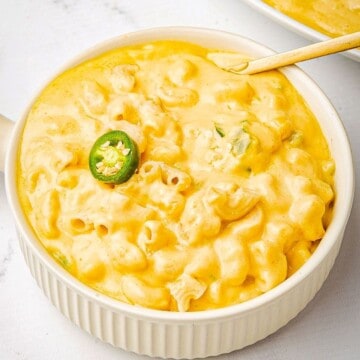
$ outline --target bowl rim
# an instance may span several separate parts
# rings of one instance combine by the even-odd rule
[[[52,80],[64,71],[103,52],[107,49],[118,47],[125,41],[129,41],[134,44],[144,43],[133,39],[147,38],[155,40],[168,38],[179,40],[194,33],[199,36],[193,41],[187,39],[186,41],[201,45],[199,37],[215,37],[219,43],[220,38],[226,38],[232,41],[234,49],[239,48],[240,41],[264,55],[276,53],[267,47],[255,41],[235,33],[214,29],[200,27],[170,26],[144,29],[112,37],[80,52],[77,56],[71,59],[42,84],[39,91],[35,92],[29,104],[25,109],[20,119],[16,124],[10,140],[10,145],[6,155],[5,174],[5,183],[8,201],[14,217],[18,234],[24,239],[33,252],[50,271],[65,285],[89,300],[96,302],[116,313],[127,314],[137,318],[166,323],[212,322],[236,316],[241,317],[263,306],[269,306],[284,294],[294,289],[314,272],[326,257],[343,233],[350,214],[354,195],[354,172],[350,144],[344,127],[334,108],[326,96],[314,81],[304,72],[294,65],[281,69],[282,73],[287,77],[298,76],[302,83],[309,87],[316,96],[325,106],[337,130],[345,156],[347,173],[345,191],[345,196],[341,197],[336,203],[340,202],[345,206],[331,222],[322,241],[310,258],[296,273],[269,291],[245,302],[221,308],[189,312],[177,312],[158,310],[127,304],[103,294],[84,284],[61,267],[51,256],[36,237],[23,212],[17,192],[16,173],[19,144],[27,115],[40,91]],[[298,89],[298,84],[293,85]]]

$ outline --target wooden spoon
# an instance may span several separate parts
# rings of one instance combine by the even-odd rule
[[[360,47],[360,31],[342,36],[337,37],[332,39],[282,53],[258,59],[253,60],[236,65],[225,67],[223,69],[230,72],[238,74],[253,74],[274,69],[299,62],[351,49],[358,47]]]

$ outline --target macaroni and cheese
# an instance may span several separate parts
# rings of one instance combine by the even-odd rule
[[[292,18],[322,33],[331,37],[334,37],[360,31],[360,0],[314,0],[310,1],[298,0],[262,0],[266,3]]]
[[[273,71],[251,76],[230,74],[221,69],[221,64],[239,60],[243,55],[199,47],[192,44],[174,41],[161,41],[152,43],[116,49],[68,70],[50,83],[37,99],[28,115],[19,152],[18,185],[22,206],[30,224],[43,245],[59,264],[81,281],[100,292],[124,302],[150,308],[173,311],[195,311],[222,307],[246,301],[272,289],[300,268],[315,250],[324,234],[332,214],[334,165],[325,139],[315,118],[299,94],[280,72]],[[114,129],[124,132],[136,143],[139,159],[136,171],[127,181],[117,184],[102,182],[93,177],[89,167],[89,153],[96,139]]]

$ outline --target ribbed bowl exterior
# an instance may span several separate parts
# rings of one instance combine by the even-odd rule
[[[295,287],[273,301],[250,311],[240,313],[236,316],[221,318],[212,321],[176,322],[152,321],[146,318],[123,313],[109,308],[100,303],[88,298],[79,292],[67,286],[45,265],[40,260],[20,234],[19,235],[20,246],[27,264],[38,285],[56,308],[77,326],[103,341],[125,350],[154,357],[171,358],[179,359],[183,358],[192,359],[217,355],[237,350],[254,343],[273,333],[297,315],[315,295],[325,280],[333,264],[339,249],[341,238],[336,244],[316,270]]]

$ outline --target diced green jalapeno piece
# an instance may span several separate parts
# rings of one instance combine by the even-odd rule
[[[224,131],[218,124],[215,124],[215,128],[216,132],[221,136],[219,137],[223,137],[225,136],[225,132]]]
[[[90,152],[89,159],[89,167],[92,174],[96,179],[105,183],[118,184],[125,182],[133,175],[137,168],[139,163],[139,152],[136,144],[125,132],[118,130],[113,130],[99,137],[94,144]]]
[[[236,133],[235,137],[232,140],[232,151],[235,156],[244,154],[248,148],[251,142],[251,138],[248,132],[242,128]]]

